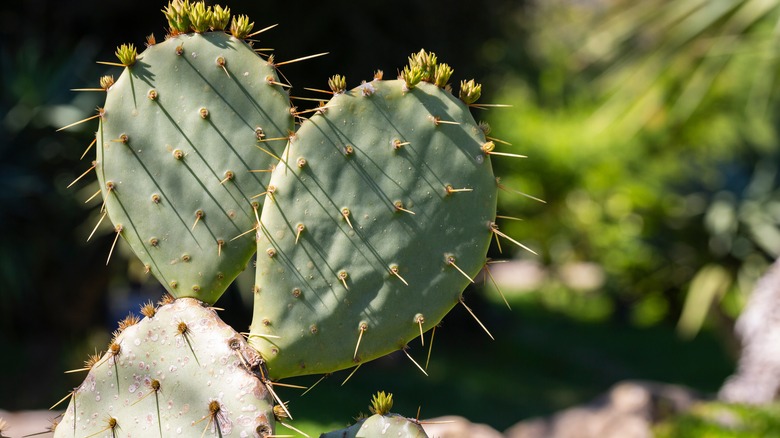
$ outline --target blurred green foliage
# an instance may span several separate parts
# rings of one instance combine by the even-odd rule
[[[612,310],[603,314],[643,326],[663,322],[677,322],[681,335],[695,336],[712,304],[711,322],[725,321],[724,328],[736,317],[758,276],[780,252],[780,193],[778,189],[777,102],[778,20],[780,1],[670,1],[640,2],[618,0],[585,2],[557,0],[536,2],[515,18],[533,69],[504,71],[502,88],[493,95],[514,108],[490,112],[488,118],[498,137],[514,145],[504,149],[531,156],[526,162],[496,160],[503,185],[545,199],[547,204],[531,203],[521,196],[504,196],[498,200],[501,213],[524,219],[501,224],[514,236],[542,251],[553,280],[547,286],[557,288],[563,282],[570,298],[557,303],[563,310],[580,294],[606,294]],[[562,275],[569,266],[594,261],[604,272],[604,284],[584,293]],[[500,64],[514,65],[525,60],[513,53],[518,40],[492,41],[484,49]]]
[[[688,413],[663,421],[654,428],[654,435],[658,438],[675,438],[698,437],[721,438],[750,438],[754,437],[773,438],[780,437],[780,406],[776,405],[762,406],[730,405],[723,403],[712,402],[695,405]]]

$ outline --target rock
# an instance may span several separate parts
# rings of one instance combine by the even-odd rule
[[[745,307],[735,323],[735,333],[741,343],[741,352],[736,373],[728,378],[719,392],[718,399],[731,403],[766,404],[776,400],[780,389],[780,317],[780,259],[777,259],[756,284]]]
[[[0,418],[7,424],[2,430],[2,435],[13,437],[21,437],[34,434],[40,434],[47,431],[52,427],[53,421],[58,421],[61,414],[62,413],[48,410],[41,410],[12,412],[0,410]]]
[[[488,425],[471,423],[470,421],[462,417],[456,416],[445,416],[422,421],[421,423],[426,433],[429,437],[442,438],[502,438],[503,435]]]
[[[567,409],[547,418],[535,418],[522,421],[513,426],[504,433],[507,438],[649,438],[653,435],[651,429],[654,422],[669,415],[685,411],[700,398],[694,391],[680,386],[653,382],[635,381],[625,381],[615,385],[605,394],[586,404]]]

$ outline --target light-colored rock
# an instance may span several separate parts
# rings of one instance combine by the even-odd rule
[[[735,324],[735,332],[741,343],[741,352],[736,373],[728,378],[719,392],[718,399],[732,403],[766,404],[776,400],[780,389],[780,260],[776,260],[756,284],[746,305]]]
[[[0,418],[7,424],[2,431],[4,436],[13,437],[22,437],[27,435],[36,434],[43,432],[48,431],[54,421],[59,420],[61,412],[46,410],[36,410],[12,412],[0,410]]]
[[[471,423],[469,420],[459,416],[445,416],[422,421],[421,423],[427,435],[431,438],[502,438],[503,435],[488,425]]]
[[[699,398],[692,390],[678,386],[652,382],[626,381],[615,385],[608,392],[589,403],[564,410],[547,418],[535,418],[522,421],[508,429],[505,433],[506,438],[650,438],[652,425],[661,415],[685,411]]]

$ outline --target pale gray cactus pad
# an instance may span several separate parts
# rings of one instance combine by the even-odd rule
[[[273,399],[258,376],[261,360],[255,351],[245,343],[244,338],[221,320],[214,310],[191,298],[182,298],[158,308],[154,315],[126,328],[115,338],[106,354],[92,366],[85,380],[72,394],[69,405],[55,431],[55,437],[174,437],[210,436],[261,437],[273,433]]]

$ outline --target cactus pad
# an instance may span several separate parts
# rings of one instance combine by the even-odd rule
[[[55,431],[55,437],[85,437],[258,436],[262,437],[273,433],[273,399],[258,375],[263,364],[257,353],[245,343],[244,338],[220,320],[214,311],[193,298],[183,298],[157,308],[155,314],[123,329],[114,339],[107,353],[90,365],[89,373],[83,383],[72,393],[70,403]]]
[[[356,423],[344,429],[321,434],[319,438],[366,438],[383,436],[407,438],[429,438],[419,423],[397,414],[391,414],[383,415],[375,414]]]
[[[359,420],[354,424],[344,429],[321,434],[319,438],[348,438],[371,437],[386,436],[391,437],[414,438],[427,438],[428,436],[418,421],[407,418],[397,414],[390,413],[389,411],[392,406],[392,394],[385,394],[382,390],[372,398],[372,404],[369,408],[373,415]]]
[[[222,32],[208,32],[201,34],[181,34],[149,47],[134,60],[108,90],[98,133],[97,172],[109,217],[143,263],[175,297],[194,297],[209,303],[215,302],[233,280],[245,267],[255,250],[252,234],[233,240],[256,225],[256,211],[263,199],[258,195],[266,190],[267,172],[277,162],[270,154],[280,154],[285,141],[262,142],[265,153],[256,148],[258,139],[286,138],[293,126],[288,95],[278,83],[274,66],[262,59],[244,42]]]
[[[485,145],[489,144],[464,102],[426,80],[411,87],[403,80],[374,80],[350,91],[337,93],[319,113],[303,124],[287,146],[281,163],[273,172],[259,230],[255,304],[250,341],[266,359],[272,379],[295,375],[333,372],[405,347],[408,342],[439,322],[458,301],[465,287],[484,265],[495,215],[497,186]]]

